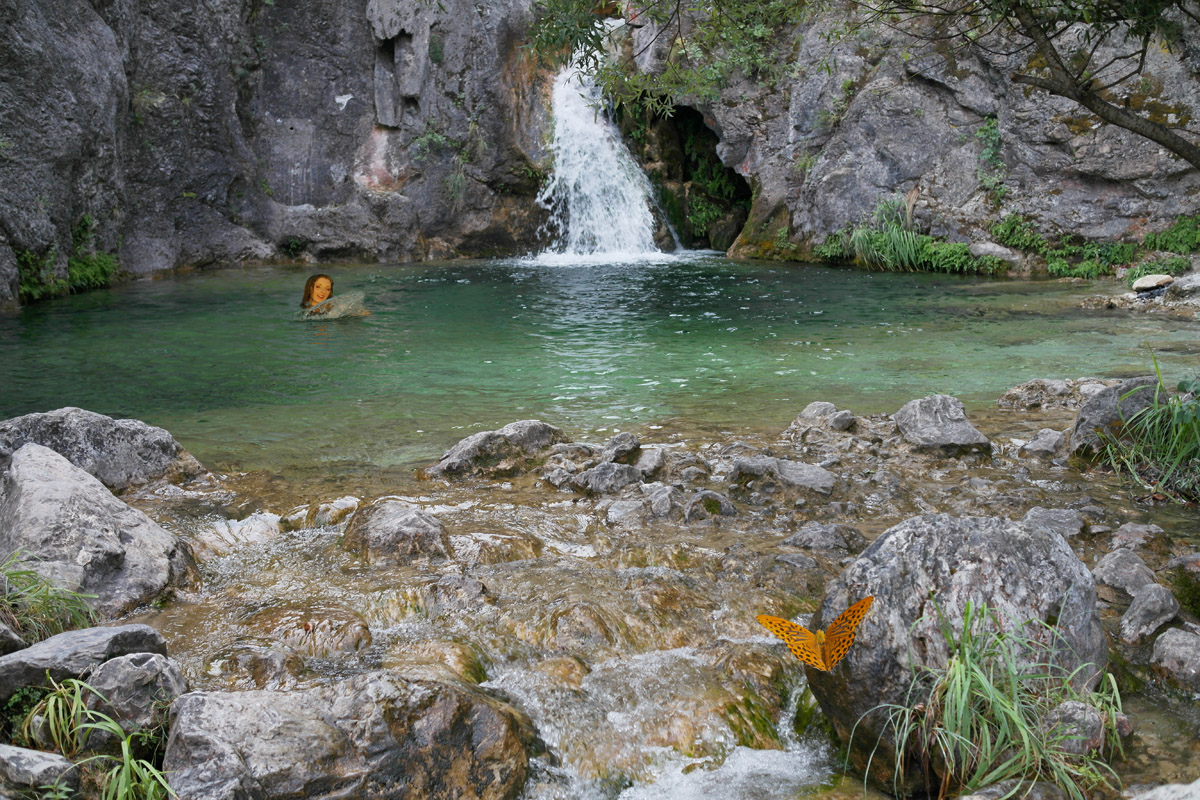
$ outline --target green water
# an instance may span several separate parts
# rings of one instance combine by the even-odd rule
[[[781,429],[812,400],[829,400],[858,413],[893,412],[907,400],[935,392],[955,394],[976,409],[992,403],[1005,389],[1032,378],[1142,375],[1151,368],[1146,346],[1154,348],[1168,378],[1200,369],[1195,323],[1121,311],[1089,311],[1076,307],[1081,295],[1113,290],[1113,284],[1028,283],[734,262],[713,255],[616,265],[554,266],[516,260],[332,268],[336,294],[363,290],[373,316],[311,323],[292,319],[308,269],[288,267],[231,269],[161,281],[145,281],[34,306],[0,318],[0,357],[4,366],[0,418],[72,405],[119,417],[135,417],[165,427],[204,463],[220,469],[343,472],[401,469],[428,462],[464,435],[523,418],[539,418],[564,427],[574,439],[595,439],[648,425],[733,431]]]

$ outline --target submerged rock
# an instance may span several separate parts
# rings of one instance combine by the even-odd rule
[[[50,412],[29,414],[0,422],[0,453],[15,451],[27,443],[34,443],[55,451],[76,466],[92,475],[111,490],[117,491],[159,479],[178,481],[198,475],[206,470],[165,430],[134,419],[116,420],[97,413],[74,407],[66,407]]]
[[[375,565],[392,565],[403,564],[417,557],[448,558],[449,546],[444,526],[438,519],[405,501],[392,498],[384,498],[355,512],[347,526],[343,539],[343,547],[355,553],[369,563]]]
[[[189,800],[212,800],[241,798],[329,798],[362,797],[442,800],[471,797],[480,800],[510,800],[522,789],[528,770],[527,746],[532,742],[531,723],[514,708],[471,688],[441,683],[409,680],[391,672],[362,674],[328,687],[298,692],[255,691],[234,693],[200,692],[183,695],[172,706],[172,730],[163,764],[175,792]]]
[[[1152,670],[1169,685],[1179,690],[1192,694],[1200,692],[1200,634],[1179,628],[1173,628],[1166,631],[1155,640],[1151,660]]]
[[[1093,577],[1061,536],[1039,527],[988,517],[957,517],[939,514],[912,518],[886,531],[830,585],[811,627],[825,628],[848,606],[869,594],[875,598],[844,661],[830,673],[807,669],[810,687],[842,740],[851,742],[851,764],[866,773],[869,760],[872,780],[890,787],[894,743],[877,706],[888,703],[907,704],[914,666],[945,667],[951,653],[942,628],[946,624],[961,633],[967,603],[977,610],[985,602],[1005,625],[1035,621],[1021,631],[1045,649],[1033,657],[1059,666],[1067,675],[1076,672],[1078,688],[1093,686],[1107,662],[1106,640],[1096,612]],[[918,770],[905,790],[918,792],[922,787]]]
[[[21,552],[19,564],[30,568],[59,588],[96,595],[91,603],[102,615],[115,616],[156,598],[170,583],[184,581],[192,568],[191,552],[168,531],[117,498],[95,478],[52,450],[36,444],[26,444],[14,453],[8,470],[0,475],[0,553]]]
[[[525,470],[552,445],[569,441],[561,429],[537,420],[522,420],[511,423],[496,431],[479,432],[462,440],[444,454],[439,462],[425,470],[425,476],[433,478],[442,477],[446,478],[479,475],[494,477],[510,476]]]
[[[965,452],[990,452],[989,439],[981,433],[967,420],[963,404],[956,398],[946,395],[932,395],[905,404],[893,417],[904,439],[920,449],[939,450],[949,454],[957,454]]]

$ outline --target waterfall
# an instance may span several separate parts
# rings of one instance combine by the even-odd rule
[[[659,252],[654,243],[655,221],[650,209],[651,189],[648,181],[626,148],[615,125],[604,113],[599,91],[592,81],[572,67],[567,67],[556,77],[552,98],[554,136],[550,147],[554,161],[554,171],[537,198],[552,213],[548,226],[558,239],[543,256],[598,257],[621,260],[640,259]]]

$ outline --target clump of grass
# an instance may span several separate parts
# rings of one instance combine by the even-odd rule
[[[79,761],[76,766],[81,768],[87,781],[94,784],[100,800],[162,800],[175,795],[163,773],[153,762],[160,759],[164,736],[162,729],[142,730],[126,733],[119,722],[102,712],[88,707],[88,699],[93,696],[107,703],[99,692],[82,680],[70,678],[60,683],[50,680],[51,688],[26,716],[14,740],[26,746],[47,746],[67,758],[75,757],[88,747],[89,737],[94,733],[108,734],[118,743],[117,754],[99,753]],[[141,756],[150,753],[152,761]]]
[[[33,570],[18,565],[22,554],[15,550],[0,566],[0,620],[25,640],[29,645],[65,631],[94,625],[95,613],[86,601],[96,596],[71,591],[55,586]]]
[[[1190,261],[1181,255],[1168,258],[1144,262],[1128,269],[1125,275],[1125,281],[1130,286],[1140,278],[1146,275],[1157,274],[1164,274],[1173,276],[1182,274],[1190,269]]]
[[[943,619],[942,632],[949,647],[949,659],[944,667],[917,666],[904,704],[884,704],[871,710],[885,712],[881,737],[889,733],[894,744],[894,779],[898,794],[919,769],[927,790],[940,798],[968,793],[1005,781],[1015,781],[1006,798],[1021,792],[1023,781],[1053,782],[1073,800],[1084,800],[1092,788],[1117,788],[1120,781],[1103,756],[1121,752],[1115,723],[1122,706],[1115,680],[1107,674],[1096,693],[1075,688],[1088,664],[1069,674],[1039,654],[1050,654],[1046,642],[1060,635],[1055,629],[1037,621],[1006,625],[989,606],[966,604],[961,635],[957,635]],[[1068,731],[1043,724],[1049,713],[1066,701],[1083,701],[1098,711],[1105,723],[1105,745],[1101,753],[1076,754],[1069,746],[1074,736]]]
[[[1170,393],[1166,388],[1156,358],[1154,364],[1157,381],[1151,403],[1122,422],[1118,430],[1100,432],[1100,456],[1118,473],[1131,479],[1152,492],[1159,493],[1183,502],[1200,502],[1200,376],[1181,381],[1177,387],[1179,394]],[[1141,386],[1126,395],[1146,389]]]

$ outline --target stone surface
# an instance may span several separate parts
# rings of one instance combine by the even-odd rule
[[[375,565],[398,565],[419,557],[445,558],[449,556],[449,544],[444,527],[438,519],[403,500],[384,498],[355,512],[347,526],[342,540],[343,547],[355,553],[369,563]]]
[[[769,475],[788,489],[805,489],[826,495],[832,492],[835,482],[834,475],[821,467],[800,462],[777,458],[763,456],[761,457],[736,459],[733,463],[731,479],[736,482]]]
[[[97,595],[90,603],[103,615],[114,616],[154,599],[173,581],[183,581],[191,565],[191,552],[170,533],[117,498],[97,480],[50,449],[30,443],[13,453],[9,469],[0,476],[0,552],[21,551],[21,563],[63,589]]]
[[[511,800],[522,789],[528,769],[529,722],[513,708],[475,690],[447,684],[409,680],[391,673],[379,672],[355,676],[328,688],[288,693],[260,691],[232,693],[200,692],[182,696],[172,705],[172,730],[163,764],[181,800],[217,800],[221,798],[323,798],[366,797],[441,800],[471,797],[481,800]]]
[[[1019,448],[1020,454],[1043,458],[1053,458],[1063,450],[1066,438],[1064,433],[1051,429],[1040,429],[1034,437]]]
[[[606,444],[600,456],[601,461],[628,463],[636,459],[641,448],[640,442],[634,435],[627,432],[623,432],[616,435]]]
[[[325,604],[299,606],[274,606],[262,610],[245,619],[245,625],[265,642],[281,646],[289,652],[305,657],[332,658],[355,653],[370,645],[372,638],[369,627],[360,615],[353,610]]]
[[[0,622],[0,655],[4,655],[26,647],[26,642],[6,624]]]
[[[828,524],[808,522],[800,530],[783,541],[783,545],[816,550],[831,550],[846,553],[859,553],[866,545],[866,540],[858,529],[846,524]]]
[[[106,416],[74,407],[66,407],[50,412],[29,414],[0,422],[0,450],[16,451],[24,444],[35,443],[55,451],[114,491],[164,478],[175,481],[201,474],[205,469],[167,431],[134,419],[115,420]]]
[[[524,471],[535,458],[545,455],[545,451],[553,445],[567,442],[565,434],[558,428],[536,420],[521,420],[507,425],[496,431],[479,432],[462,440],[444,454],[439,462],[425,470],[427,477],[464,477],[471,475],[504,476]]]
[[[1140,588],[1156,582],[1154,574],[1135,553],[1127,549],[1119,549],[1103,556],[1092,570],[1100,598],[1106,602],[1127,605]]]
[[[990,441],[967,420],[963,404],[956,398],[946,395],[932,395],[921,399],[910,401],[894,414],[894,419],[904,439],[918,448],[942,451],[951,454],[975,451],[989,452]]]
[[[700,490],[687,499],[684,511],[684,521],[689,522],[706,519],[713,516],[732,516],[737,514],[736,508],[728,498],[721,494],[708,490]]]
[[[1133,795],[1129,800],[1200,800],[1200,778],[1190,784],[1170,784],[1159,786],[1153,789]]]
[[[1079,683],[1092,685],[1107,663],[1107,644],[1095,607],[1095,587],[1090,573],[1061,536],[1041,528],[997,518],[938,515],[915,517],[887,530],[827,586],[825,598],[809,628],[826,628],[837,614],[861,598],[874,595],[875,602],[858,629],[857,640],[842,663],[832,673],[807,669],[810,688],[844,742],[857,723],[850,763],[863,771],[878,739],[870,772],[874,780],[891,785],[886,766],[892,762],[892,746],[877,707],[882,703],[903,703],[910,686],[913,665],[945,666],[950,653],[941,629],[942,618],[960,632],[965,605],[985,603],[1005,620],[1040,620],[1053,625],[1057,638],[1031,628],[1025,630],[1047,648],[1037,656],[1070,671],[1080,666]]]
[[[591,494],[610,494],[630,485],[641,482],[643,473],[635,466],[609,462],[605,462],[582,472],[573,478],[573,483],[578,489]]]
[[[62,633],[19,651],[0,657],[0,702],[7,700],[18,687],[25,685],[42,685],[48,676],[55,681],[80,677],[96,666],[112,659],[132,654],[147,653],[166,656],[166,645],[162,635],[147,625],[135,624],[108,628],[92,628]]]
[[[1193,632],[1177,628],[1173,628],[1164,632],[1155,640],[1151,660],[1151,665],[1155,673],[1170,685],[1189,693],[1200,692],[1200,635]]]
[[[43,787],[55,784],[67,787],[73,791],[78,791],[79,787],[78,772],[70,761],[57,754],[27,749],[0,743],[0,791],[11,788],[25,796],[25,792],[33,792]]]
[[[1140,277],[1132,284],[1131,288],[1136,292],[1141,292],[1152,291],[1172,284],[1175,280],[1172,276],[1164,274],[1151,274]]]
[[[1081,406],[1071,434],[1070,445],[1073,454],[1088,456],[1094,453],[1100,442],[1097,431],[1110,429],[1113,425],[1129,419],[1152,402],[1158,381],[1153,375],[1126,380],[1098,392]]]
[[[1154,633],[1158,628],[1174,619],[1180,611],[1180,605],[1168,588],[1152,582],[1134,590],[1132,602],[1120,620],[1119,627],[1121,640],[1127,644],[1136,644]]]
[[[1043,729],[1053,736],[1060,736],[1064,752],[1076,755],[1085,755],[1099,751],[1104,743],[1104,721],[1097,710],[1086,703],[1075,701],[1068,701],[1062,703],[1046,714],[1042,721]]]
[[[1072,509],[1047,509],[1039,506],[1031,509],[1022,517],[1022,522],[1029,526],[1042,528],[1068,538],[1082,534],[1086,528],[1086,524],[1082,514]]]

